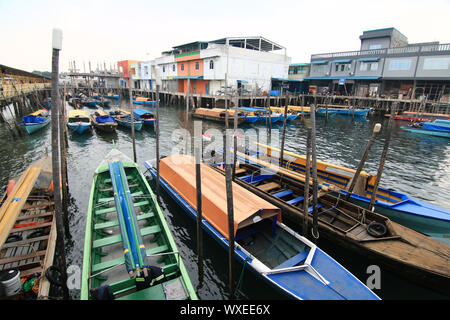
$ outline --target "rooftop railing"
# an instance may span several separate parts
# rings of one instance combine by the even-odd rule
[[[377,55],[391,55],[411,53],[430,52],[439,52],[450,51],[450,43],[448,44],[439,44],[416,46],[399,47],[393,48],[355,51],[339,52],[331,53],[315,54],[311,55],[311,60],[324,59],[336,58],[347,57],[368,56]]]

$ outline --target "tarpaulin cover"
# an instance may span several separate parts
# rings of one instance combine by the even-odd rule
[[[45,118],[32,116],[31,115],[29,116],[24,116],[22,119],[24,123],[43,123],[45,120]]]
[[[110,116],[97,116],[96,118],[96,122],[99,123],[110,123],[114,122],[114,118]]]

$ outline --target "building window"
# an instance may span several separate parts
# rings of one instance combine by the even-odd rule
[[[163,66],[163,74],[165,71],[165,66]]]
[[[360,71],[377,71],[378,69],[378,62],[361,62],[360,67]]]
[[[175,70],[175,64],[173,64],[173,68],[172,68],[174,72]]]
[[[423,69],[426,70],[449,70],[450,58],[446,57],[443,58],[425,58],[424,60]]]
[[[372,50],[381,49],[381,44],[373,44],[369,46],[369,50]]]
[[[210,60],[209,67],[209,69],[214,69],[214,61],[212,60]]]
[[[335,67],[335,71],[338,72],[343,72],[350,71],[351,69],[351,63],[336,63]]]
[[[148,73],[148,66],[144,66],[144,71],[147,76]]]
[[[196,62],[195,65],[195,69],[198,70],[199,68],[199,62]]]
[[[311,71],[313,73],[323,73],[328,72],[329,69],[328,64],[314,64],[313,66],[312,64]]]
[[[411,60],[406,60],[402,59],[404,60],[391,60],[389,64],[389,68],[388,69],[392,71],[405,71],[410,70],[411,66]]]
[[[181,71],[184,71],[184,64],[182,62],[181,67]]]

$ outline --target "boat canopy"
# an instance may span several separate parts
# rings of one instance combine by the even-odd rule
[[[105,116],[97,116],[96,118],[96,122],[99,123],[114,123],[115,121],[113,117],[107,115]]]
[[[30,115],[22,117],[22,121],[25,123],[42,123],[46,121],[46,119],[42,117],[38,116]]]
[[[223,175],[212,168],[202,163],[201,168],[202,198],[202,209],[203,217],[228,239],[228,226],[227,201],[225,179]],[[180,154],[174,154],[160,160],[160,175],[192,208],[196,209],[196,185],[195,162],[194,157]],[[234,228],[234,234],[239,229],[257,222],[261,219],[272,217],[278,214],[278,219],[282,219],[280,209],[266,201],[239,185],[233,182]]]
[[[140,117],[154,117],[154,115],[150,112],[147,110],[139,108],[133,110],[134,114]]]
[[[89,118],[85,111],[81,110],[70,110],[68,114],[69,119],[70,118],[74,118],[76,117],[81,118],[85,118],[89,119]]]
[[[246,107],[239,107],[238,109],[242,111],[253,112],[266,112],[266,110],[262,108],[258,108]]]

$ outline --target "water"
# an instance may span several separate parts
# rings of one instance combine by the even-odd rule
[[[444,138],[419,136],[399,129],[404,123],[396,122],[392,134],[390,146],[380,185],[388,187],[450,210],[450,141]],[[131,158],[133,154],[130,130],[118,128],[117,132],[111,134],[94,132],[81,135],[68,133],[69,143],[67,155],[70,201],[69,210],[70,232],[71,238],[66,242],[67,264],[82,266],[85,225],[85,219],[93,173],[104,156],[110,151],[113,141],[119,149]],[[386,134],[387,118],[352,119],[348,117],[334,116],[327,123],[324,118],[316,118],[316,129],[318,159],[353,168],[357,166],[376,122],[382,122],[383,128],[374,144],[364,167],[366,171],[376,173]],[[50,125],[41,131],[13,140],[4,124],[0,124],[0,136],[3,142],[0,146],[0,185],[7,185],[8,178],[19,174],[33,161],[43,156],[47,149],[51,150],[51,132]],[[198,286],[196,251],[196,224],[163,192],[161,207],[168,222],[194,286]],[[228,299],[228,253],[205,233],[204,238],[204,283],[197,291],[199,299]],[[381,270],[381,289],[373,291],[383,299],[438,299],[444,296],[417,285],[385,270]],[[163,106],[160,108],[161,148],[160,155],[170,155],[175,142],[171,141],[174,130],[185,127],[185,107]],[[318,245],[365,283],[369,275],[365,270],[373,263],[320,238]],[[245,268],[241,285],[242,299],[285,299],[282,295],[269,286],[263,283],[253,274]],[[136,132],[137,161],[144,172],[143,161],[155,159],[155,133],[144,126],[143,130]],[[303,155],[306,143],[306,128],[303,122],[299,119],[287,125],[285,149]],[[203,121],[203,129],[216,128],[222,130],[224,126],[215,122]],[[241,125],[242,129],[264,129],[264,124]],[[236,281],[241,277],[242,266],[236,262],[234,272]],[[72,289],[71,296],[75,299],[79,298],[80,290]],[[277,124],[272,127],[281,131],[282,125]],[[193,135],[193,126],[190,120],[189,130]],[[450,239],[438,239],[449,244]],[[89,114],[92,110],[84,108]]]

